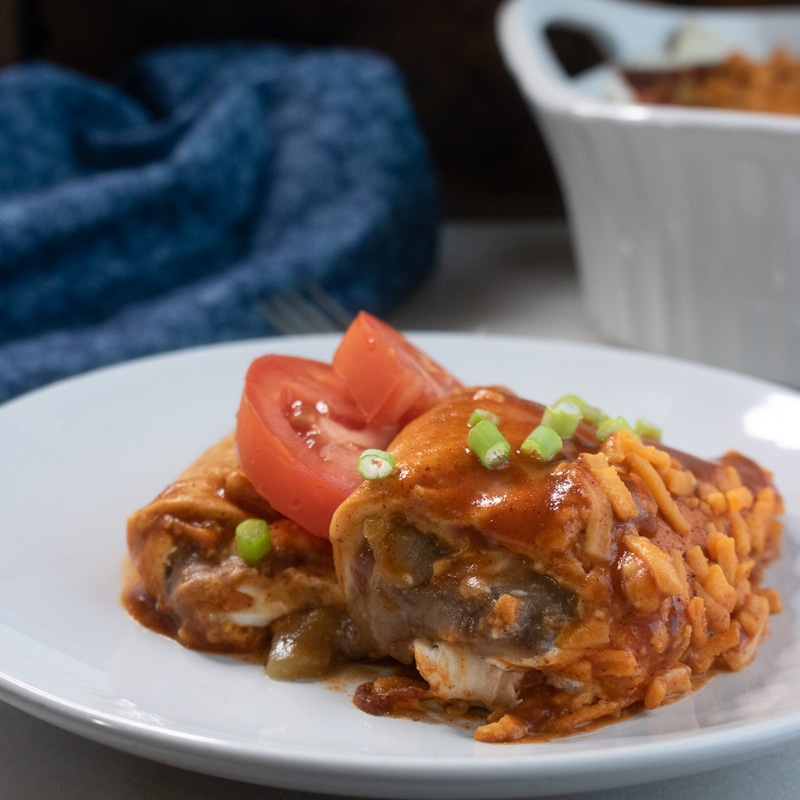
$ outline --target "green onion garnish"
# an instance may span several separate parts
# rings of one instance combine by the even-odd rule
[[[357,467],[358,472],[361,477],[367,480],[373,480],[386,478],[394,472],[396,464],[394,456],[390,453],[379,449],[368,449],[363,451],[358,460]]]
[[[494,423],[486,419],[481,419],[469,430],[467,441],[469,448],[479,459],[484,466],[490,469],[497,469],[506,465],[510,455],[511,447]]]
[[[272,545],[268,523],[264,519],[251,518],[243,521],[236,527],[235,536],[238,554],[244,561],[250,564],[257,562],[269,553]]]
[[[635,432],[641,437],[656,440],[660,440],[662,435],[662,431],[661,427],[649,420],[642,418],[635,423]]]
[[[549,461],[562,449],[563,441],[558,432],[548,425],[540,424],[533,430],[523,442],[520,447],[520,452],[528,456],[535,456],[543,459]]]
[[[560,398],[556,404],[567,402],[575,405],[579,408],[582,418],[590,422],[597,423],[609,416],[597,407],[592,406],[578,396],[573,394],[569,394]]]
[[[577,404],[569,401],[562,400],[553,405],[546,407],[542,419],[542,424],[553,429],[561,438],[569,438],[574,434],[582,415],[580,408]]]
[[[599,441],[604,441],[614,433],[624,429],[629,431],[638,438],[638,434],[622,415],[617,417],[608,417],[600,421],[597,426],[597,437]]]
[[[485,409],[477,408],[472,413],[468,420],[468,426],[473,427],[482,420],[487,420],[491,422],[495,425],[498,425],[500,421],[500,416],[491,411]]]

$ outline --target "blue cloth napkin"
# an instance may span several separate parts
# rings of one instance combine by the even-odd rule
[[[275,333],[259,309],[259,301],[288,288],[315,281],[353,313],[362,307],[380,315],[411,293],[433,268],[440,217],[438,189],[426,148],[397,69],[378,54],[340,49],[300,50],[277,45],[190,46],[147,53],[112,85],[45,63],[25,63],[0,71],[0,402],[27,390],[94,367],[170,349]]]

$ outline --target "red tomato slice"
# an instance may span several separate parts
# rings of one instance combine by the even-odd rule
[[[427,410],[440,400],[462,386],[458,380],[416,347],[396,329],[362,310],[346,331],[333,357],[333,369],[345,384],[354,400],[369,423],[380,425],[402,425]]]
[[[329,364],[306,359],[277,355],[267,355],[255,360],[248,369],[237,419],[236,441],[242,470],[254,487],[279,512],[317,536],[328,537],[331,517],[336,508],[362,481],[357,471],[357,460],[363,450],[369,448],[385,448],[397,430],[396,426],[367,425],[364,417]]]

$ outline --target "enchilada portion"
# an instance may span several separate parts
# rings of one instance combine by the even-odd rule
[[[765,470],[736,452],[711,463],[672,451],[623,427],[599,438],[597,424],[584,420],[547,455],[529,452],[522,444],[542,422],[545,408],[496,387],[460,391],[405,427],[389,447],[397,468],[389,477],[365,482],[336,510],[331,527],[334,560],[348,610],[373,657],[388,656],[415,667],[423,681],[379,680],[359,688],[357,705],[375,714],[406,708],[410,699],[434,700],[453,708],[475,706],[487,709],[487,720],[474,734],[483,742],[513,741],[533,735],[573,733],[599,720],[611,719],[636,703],[651,709],[690,692],[695,679],[718,669],[741,669],[752,660],[767,631],[769,614],[780,609],[778,594],[761,586],[763,568],[779,555],[781,500]],[[476,411],[492,418],[510,448],[506,459],[486,466],[467,442]]]
[[[152,501],[130,516],[127,528],[128,551],[135,573],[135,584],[127,590],[126,605],[136,618],[170,635],[186,647],[256,657],[267,662],[267,673],[280,678],[307,678],[322,674],[337,655],[357,646],[350,638],[350,629],[335,574],[329,542],[306,532],[296,523],[279,515],[252,487],[239,468],[232,434],[214,445]],[[269,522],[270,552],[252,562],[243,558],[236,543],[236,527],[251,518]]]

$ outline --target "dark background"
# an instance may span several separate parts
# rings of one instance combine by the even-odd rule
[[[183,42],[227,40],[263,40],[315,45],[342,45],[374,49],[391,57],[401,70],[445,193],[445,213],[449,219],[560,217],[564,210],[551,162],[531,116],[502,63],[495,40],[494,19],[500,0],[0,0],[0,63],[4,64],[39,56],[103,79],[110,79],[135,54],[152,47]],[[593,56],[584,44],[563,37],[558,43],[565,59],[577,68]],[[798,0],[775,0],[771,3],[707,0],[703,3],[684,0],[669,5],[693,6],[796,5]]]

